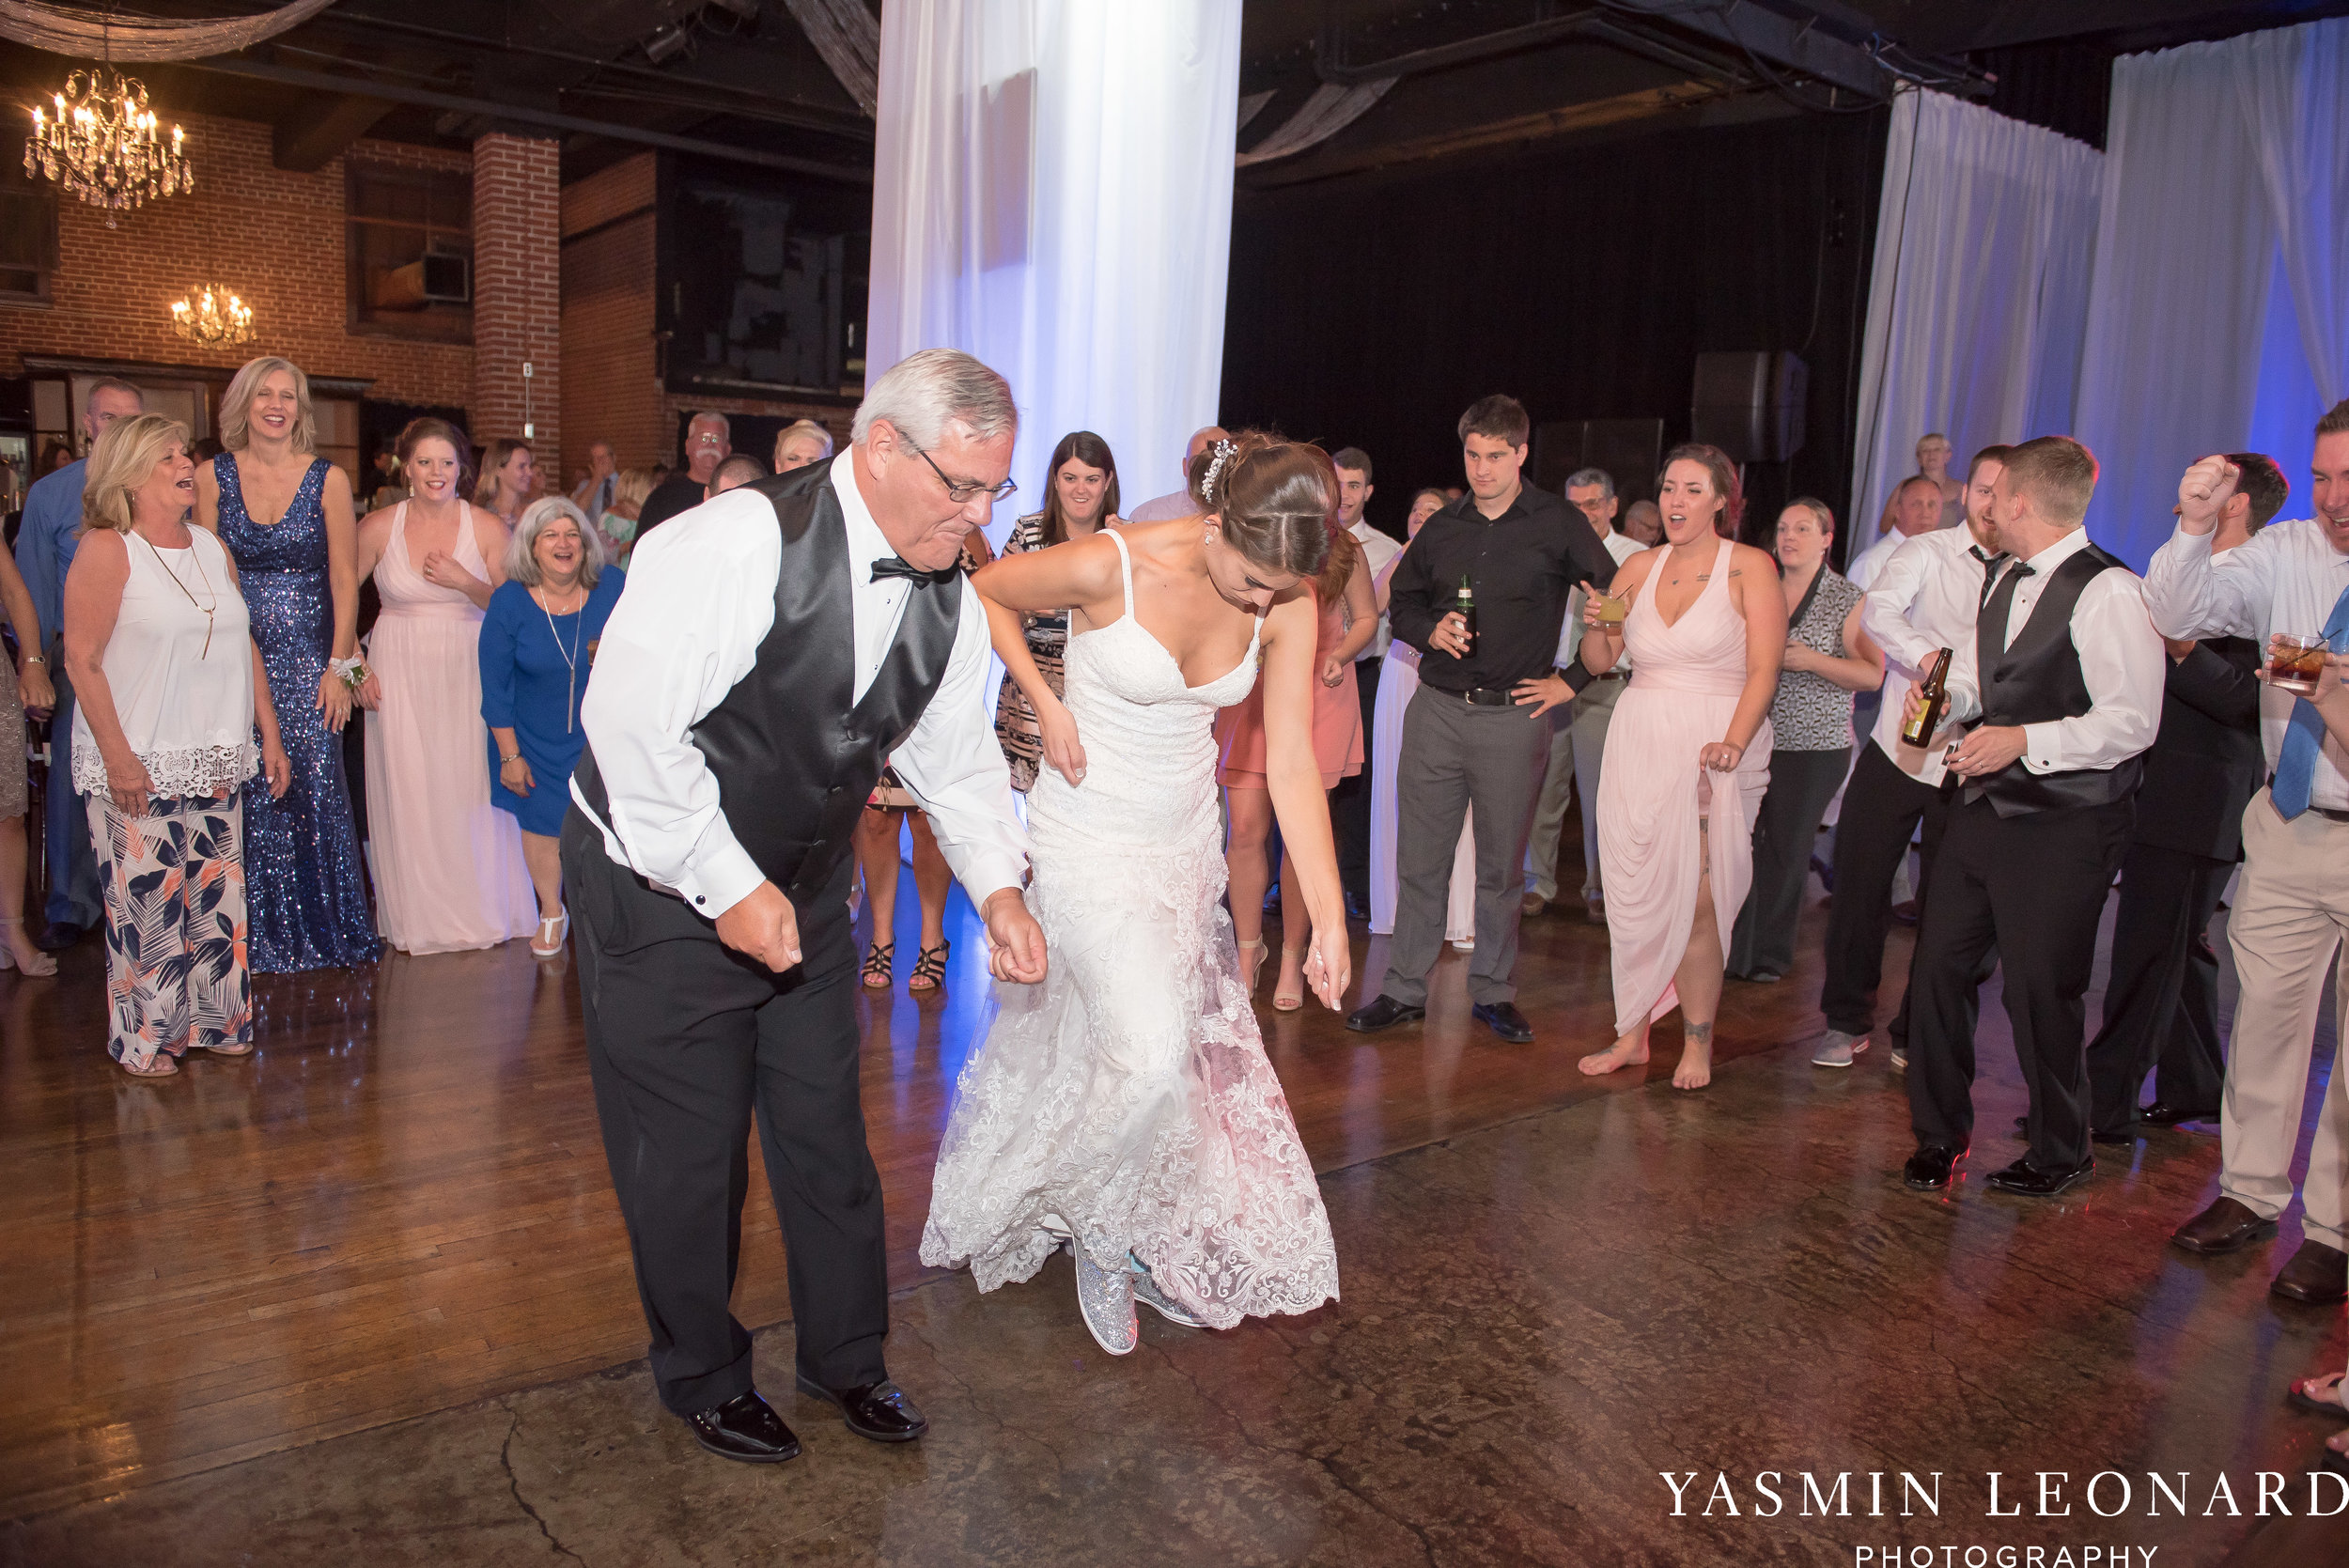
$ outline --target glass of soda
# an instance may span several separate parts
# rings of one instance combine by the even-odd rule
[[[2269,682],[2278,689],[2311,699],[2319,694],[2326,670],[2326,639],[2323,636],[2279,633],[2271,636],[2268,659]]]

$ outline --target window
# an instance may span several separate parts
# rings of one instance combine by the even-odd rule
[[[347,163],[347,296],[349,326],[352,332],[455,343],[471,343],[472,174],[353,163]]]
[[[59,247],[55,187],[50,180],[23,173],[23,134],[0,136],[0,304],[49,303],[52,277],[58,266]]]

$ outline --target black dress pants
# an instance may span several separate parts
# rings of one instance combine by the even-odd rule
[[[1727,955],[1727,973],[1748,979],[1764,970],[1782,976],[1791,970],[1802,903],[1817,832],[1826,808],[1843,781],[1851,753],[1847,747],[1826,751],[1772,751],[1769,782],[1752,836],[1752,880],[1749,895],[1736,920]]]
[[[786,1243],[799,1370],[828,1388],[882,1382],[888,1312],[881,1186],[866,1143],[860,1094],[854,938],[847,910],[848,863],[815,906],[799,908],[804,964],[782,976],[724,947],[708,923],[608,858],[599,831],[574,808],[562,837],[597,1107],[650,1335],[649,1358],[663,1405],[680,1415],[708,1409],[753,1388],[751,1337],[730,1312],[748,1177],[747,1137],[754,1115]]]
[[[1829,907],[1821,1006],[1829,1028],[1861,1036],[1873,1030],[1890,912],[1890,891],[1899,864],[1922,823],[1919,905],[1924,904],[1949,809],[1941,791],[1903,772],[1872,739],[1864,739],[1843,800],[1834,847],[1834,886]],[[1890,1032],[1897,1042],[1909,1033],[1909,1002],[1906,996]]]
[[[1993,948],[2002,955],[2004,1001],[2030,1101],[2027,1129],[2031,1163],[2045,1170],[2071,1169],[2089,1157],[2090,1109],[2084,1043],[2084,1005],[2103,904],[2128,844],[2135,811],[2132,801],[2000,817],[1986,799],[1951,808],[1927,894],[1910,981],[1912,1008],[1906,1079],[1917,1141],[1963,1148],[1970,1144],[1979,975]]]
[[[2124,857],[2101,1029],[2087,1049],[2095,1129],[2123,1133],[2135,1123],[2145,1076],[2157,1067],[2156,1098],[2170,1106],[2217,1115],[2224,1089],[2224,1062],[2217,1020],[2218,960],[2206,933],[2234,862],[2139,843]]]
[[[1329,794],[1329,803],[1342,887],[1346,896],[1366,909],[1368,904],[1371,788],[1375,706],[1382,659],[1369,658],[1354,662],[1361,719],[1364,764],[1359,774],[1341,779]]]

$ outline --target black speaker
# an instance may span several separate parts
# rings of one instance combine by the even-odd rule
[[[1533,431],[1532,481],[1537,487],[1561,494],[1570,474],[1584,468],[1598,468],[1609,474],[1626,505],[1633,500],[1653,498],[1662,445],[1662,419],[1609,419],[1556,422],[1541,425]]]
[[[1719,446],[1735,462],[1787,460],[1804,445],[1808,367],[1799,356],[1788,351],[1703,352],[1697,355],[1691,410],[1691,440]]]

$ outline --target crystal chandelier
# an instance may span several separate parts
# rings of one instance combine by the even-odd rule
[[[238,295],[220,284],[204,284],[190,288],[186,295],[170,305],[174,333],[202,347],[222,347],[250,343],[256,340],[253,310]]]
[[[28,176],[38,173],[59,183],[82,201],[108,211],[107,226],[117,226],[113,212],[133,210],[147,200],[193,189],[193,178],[180,128],[171,127],[167,148],[159,137],[157,116],[148,108],[146,85],[104,65],[96,72],[75,71],[52,101],[53,109],[34,108],[32,132],[25,144],[23,168]]]

